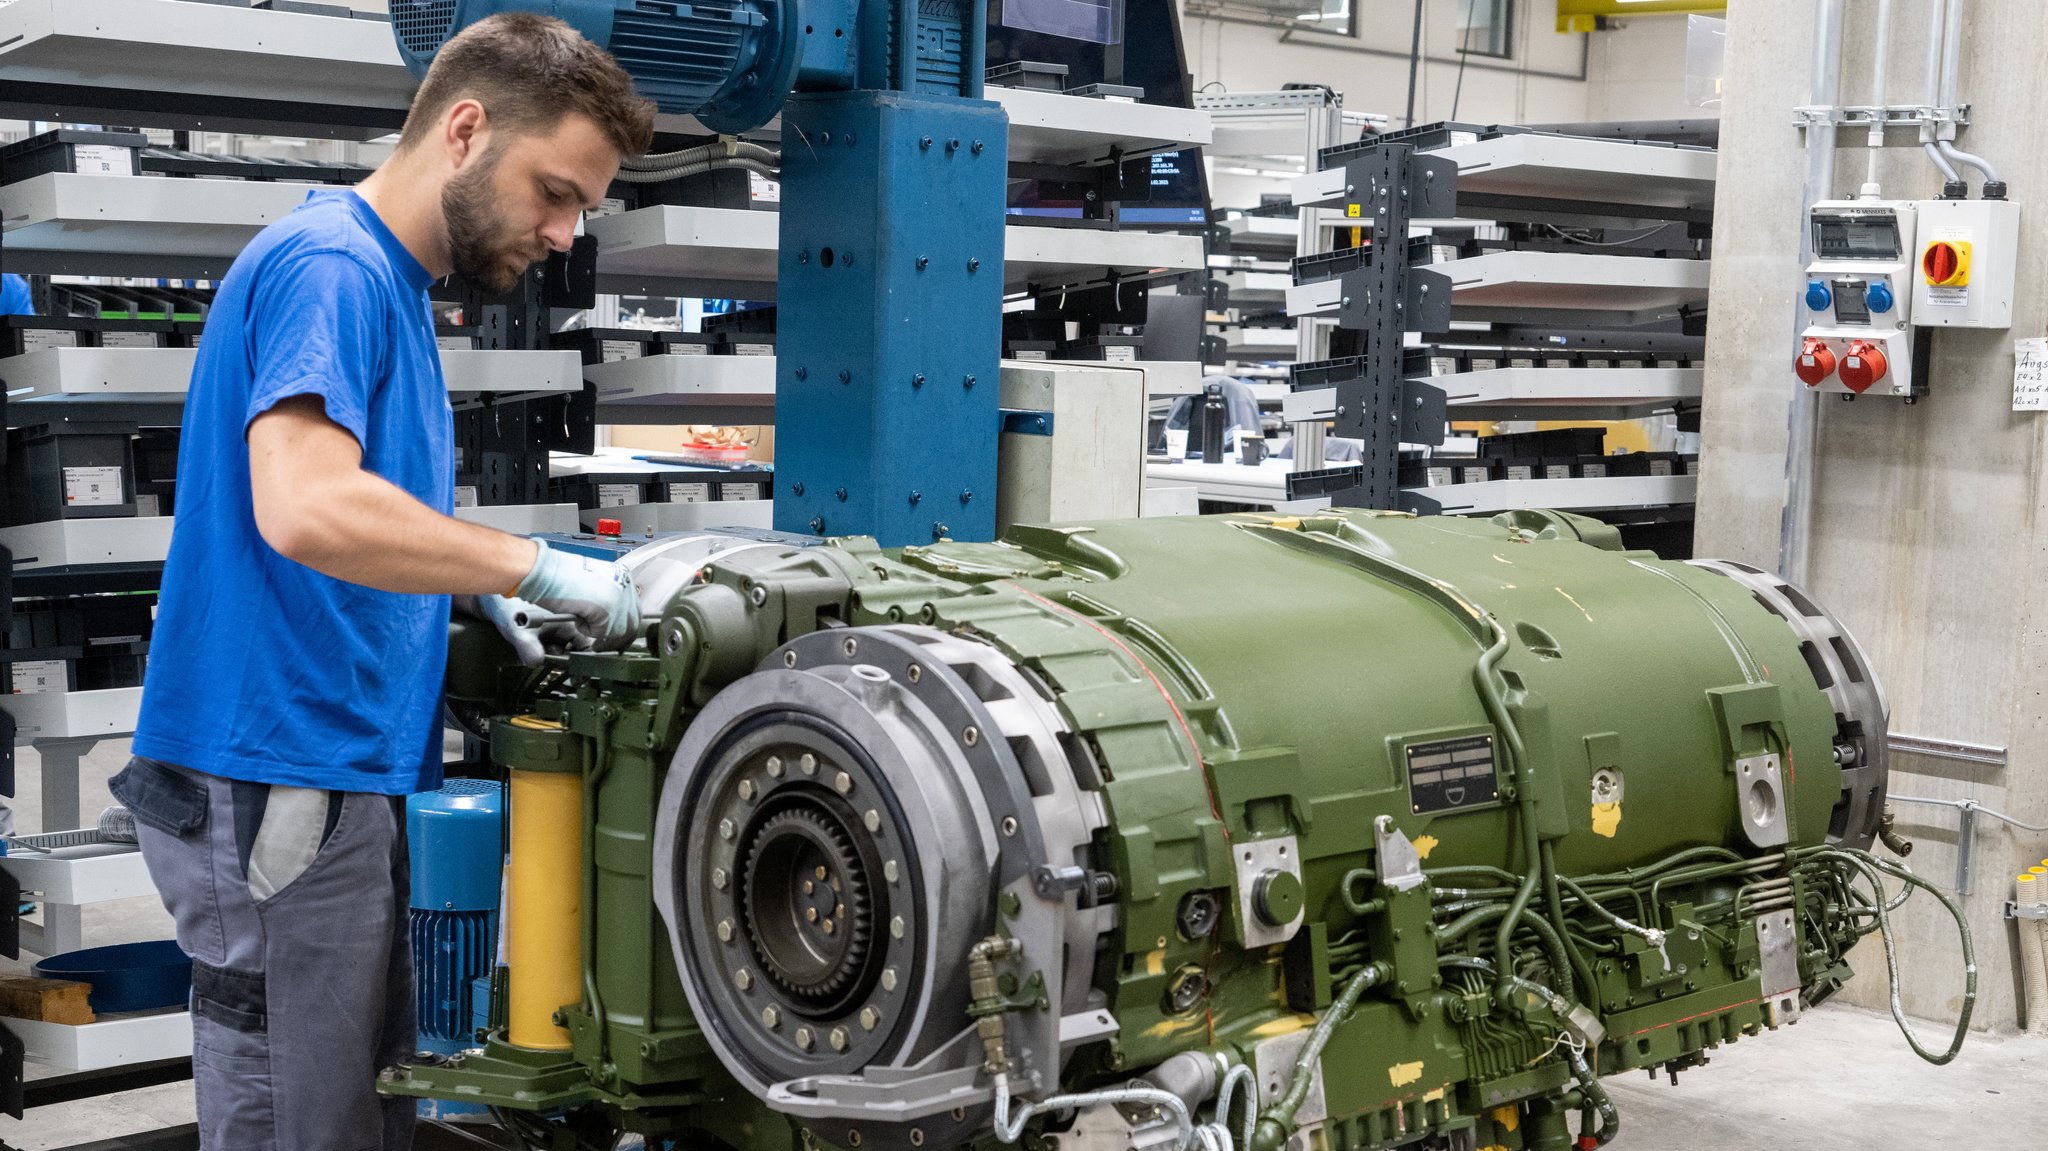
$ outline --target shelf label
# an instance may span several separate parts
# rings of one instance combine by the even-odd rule
[[[724,501],[747,501],[761,499],[761,485],[750,483],[720,483],[719,488],[719,500]]]
[[[775,353],[775,346],[771,343],[737,343],[733,344],[733,354],[738,356],[755,357],[772,357]]]
[[[118,466],[98,467],[66,467],[62,469],[65,493],[65,501],[68,506],[117,506],[126,502],[124,495],[123,469]]]
[[[73,155],[73,171],[78,174],[135,175],[135,150],[126,147],[109,145],[74,145],[72,149]]]
[[[691,483],[669,483],[668,488],[668,497],[670,503],[694,503],[711,502],[710,485],[707,481]]]
[[[105,332],[100,335],[100,345],[104,348],[155,348],[159,346],[158,334],[149,332]]]
[[[638,358],[642,351],[642,345],[634,341],[622,340],[601,340],[602,363],[611,363]]]
[[[23,354],[58,348],[73,348],[78,346],[78,333],[74,331],[30,328],[22,329]]]
[[[478,507],[478,488],[474,485],[461,485],[454,488],[454,499],[453,506],[459,508],[471,508]]]
[[[624,506],[641,502],[640,484],[604,484],[598,484],[598,508],[606,508]]]
[[[68,691],[68,663],[63,660],[40,660],[19,662],[12,665],[12,690],[14,694],[56,694]]]

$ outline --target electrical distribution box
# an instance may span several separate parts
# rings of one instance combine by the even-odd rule
[[[1808,213],[1815,259],[1807,268],[1802,301],[1808,317],[1795,358],[1795,374],[1808,389],[1852,395],[1869,394],[1913,398],[1926,392],[1923,365],[1917,363],[1913,315],[1917,282],[1916,203],[1872,200],[1817,202]]]
[[[2003,329],[2011,328],[2019,227],[2019,206],[2011,201],[1946,199],[1919,202],[1912,322],[1919,327]]]

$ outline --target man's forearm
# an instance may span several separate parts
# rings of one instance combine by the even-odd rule
[[[277,532],[265,531],[266,538],[281,554],[333,578],[386,591],[422,594],[508,594],[527,574],[535,561],[536,545],[529,540],[439,514],[387,480],[368,471],[353,468],[293,500],[292,521]]]

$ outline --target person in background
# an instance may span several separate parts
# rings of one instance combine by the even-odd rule
[[[0,274],[0,316],[11,315],[35,315],[30,285],[24,276],[16,274]]]

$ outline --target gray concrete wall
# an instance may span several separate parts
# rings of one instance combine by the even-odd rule
[[[2008,746],[2008,768],[1981,768],[1918,757],[1893,757],[1894,793],[1977,800],[2036,824],[2048,824],[2048,712],[2041,693],[2048,682],[2048,524],[2043,524],[2043,415],[2010,412],[2013,337],[2041,335],[2048,313],[2048,248],[2041,237],[2048,210],[2048,141],[2038,129],[2048,8],[1999,0],[1967,0],[1960,93],[1975,111],[1958,144],[1992,159],[2024,206],[2014,331],[1944,332],[1935,343],[1931,397],[1911,408],[1891,399],[1819,400],[1818,464],[1809,589],[1855,632],[1889,690],[1893,731]],[[1796,303],[1804,279],[1797,261],[1804,162],[1790,110],[1808,100],[1814,0],[1732,0],[1717,203],[1699,503],[1699,552],[1777,567]],[[2015,871],[2048,855],[2048,838],[1985,822],[1978,843],[1976,892],[1967,902],[1981,973],[1975,1026],[2008,1029],[2017,1024],[2014,934],[1999,912]],[[1961,1006],[1962,979],[1954,928],[1937,904],[1920,896],[1898,915],[1907,1010],[1951,1022]],[[1929,0],[1897,0],[1889,103],[1920,101]],[[1912,867],[1944,888],[1953,884],[1955,811],[1899,806],[1904,832],[1918,843]],[[1850,0],[1843,101],[1868,103],[1874,0]],[[1941,179],[1915,148],[1901,146],[1881,156],[1880,175],[1888,199],[1937,196]],[[1866,944],[1849,998],[1874,1007],[1886,1002],[1883,954]],[[1843,134],[1835,194],[1853,194],[1863,177],[1865,153]]]

